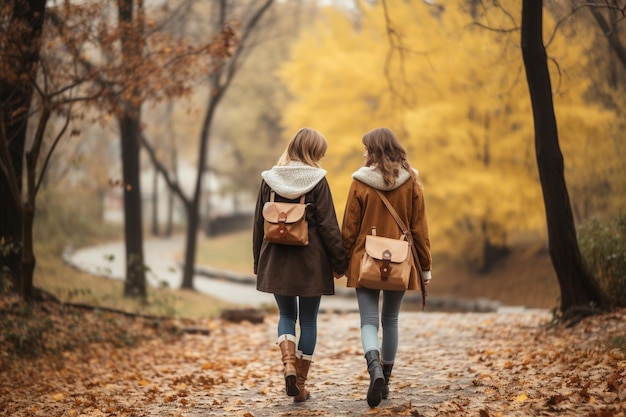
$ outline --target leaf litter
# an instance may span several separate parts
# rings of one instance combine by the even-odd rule
[[[219,319],[176,321],[156,326],[153,320],[118,318],[118,325],[135,328],[135,333],[144,335],[131,345],[112,343],[103,336],[102,341],[79,344],[72,350],[46,354],[38,358],[16,358],[3,353],[0,376],[0,416],[22,417],[31,416],[61,417],[134,416],[184,417],[207,416],[422,416],[561,416],[626,417],[626,310],[587,318],[572,328],[552,326],[550,313],[541,309],[501,313],[434,313],[402,312],[400,318],[400,343],[390,387],[390,397],[373,410],[368,407],[365,398],[369,381],[361,348],[358,313],[322,313],[319,318],[317,347],[307,383],[313,396],[305,403],[295,403],[283,394],[282,366],[276,341],[277,315],[268,312],[262,324],[233,323]],[[111,317],[96,313],[85,313],[91,334],[101,326],[103,332],[111,332]],[[186,334],[180,330],[186,326],[209,329],[209,335]],[[56,332],[66,338],[72,329]]]

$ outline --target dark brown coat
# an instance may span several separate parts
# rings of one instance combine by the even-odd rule
[[[399,238],[402,234],[401,230],[373,187],[353,178],[347,199],[342,226],[343,243],[349,258],[349,266],[346,274],[348,287],[359,287],[358,281],[360,261],[365,249],[365,238],[370,232],[372,226],[376,226],[377,235],[392,238]],[[430,272],[431,265],[430,241],[422,186],[416,180],[410,179],[394,190],[383,192],[402,220],[410,230],[414,240],[422,269]],[[413,268],[409,282],[408,290],[416,290],[420,289],[417,270]]]
[[[341,234],[329,186],[324,177],[305,197],[305,203],[310,203],[307,209],[307,216],[309,231],[309,245],[302,247],[268,243],[263,240],[263,224],[262,209],[265,202],[269,201],[271,189],[266,182],[262,181],[257,200],[253,237],[254,271],[257,276],[257,290],[280,295],[301,296],[334,295],[334,281],[333,272],[343,276],[347,266],[346,254],[341,239]],[[298,200],[288,200],[276,195],[275,201],[297,202]]]

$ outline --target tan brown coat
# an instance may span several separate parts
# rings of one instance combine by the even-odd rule
[[[360,261],[364,252],[365,238],[370,232],[372,226],[376,226],[377,235],[393,238],[398,238],[402,235],[401,230],[374,189],[370,186],[358,180],[353,179],[347,198],[342,227],[342,233],[343,243],[349,258],[348,270],[346,274],[348,287],[359,287],[358,280]],[[383,192],[402,220],[410,230],[414,240],[422,269],[426,271],[431,271],[431,262],[430,241],[422,186],[415,180],[411,178],[395,189]],[[414,266],[409,282],[408,290],[416,290],[420,289],[417,271]]]

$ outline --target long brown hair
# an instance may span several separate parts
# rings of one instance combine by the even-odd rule
[[[299,161],[311,166],[320,167],[319,162],[325,154],[328,147],[327,139],[318,131],[310,128],[305,127],[298,130],[291,139],[287,147],[279,159],[277,165],[282,166],[286,165],[291,161]]]
[[[384,128],[377,128],[368,132],[363,135],[362,142],[365,146],[367,151],[366,166],[377,166],[381,171],[385,185],[393,185],[400,172],[400,168],[406,169],[412,177],[416,177],[407,159],[406,153],[395,134],[391,129],[383,127]]]

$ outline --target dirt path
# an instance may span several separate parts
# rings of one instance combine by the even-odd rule
[[[623,313],[598,323],[581,324],[575,330],[547,330],[541,326],[551,318],[547,311],[532,311],[506,314],[488,313],[465,314],[405,312],[400,316],[401,342],[392,378],[390,399],[383,401],[377,409],[370,409],[365,401],[368,379],[360,344],[358,314],[320,314],[318,344],[308,383],[313,396],[307,403],[295,404],[284,394],[278,348],[275,344],[277,316],[269,314],[263,324],[232,324],[217,320],[200,324],[211,329],[210,336],[186,335],[170,341],[154,340],[132,348],[107,349],[96,344],[86,352],[67,353],[61,363],[35,362],[0,389],[0,415],[13,417],[32,416],[170,416],[174,417],[239,416],[365,416],[369,415],[460,416],[598,415],[625,416],[626,410],[619,402],[626,399],[626,350],[611,351],[603,343],[606,338],[626,334],[626,317]],[[611,414],[590,414],[599,410],[611,410]]]

